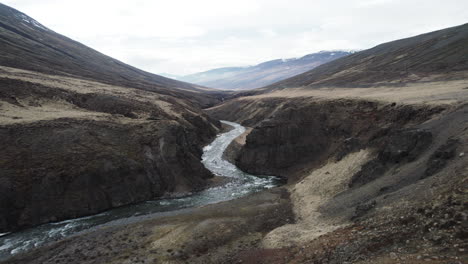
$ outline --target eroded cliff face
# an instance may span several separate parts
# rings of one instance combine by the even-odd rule
[[[1,79],[0,101],[3,114],[0,127],[0,233],[43,223],[94,214],[107,209],[176,193],[184,193],[202,189],[212,175],[201,163],[202,148],[216,135],[219,123],[202,114],[195,108],[178,99],[150,93],[140,96],[128,96],[125,89],[116,92],[114,86],[104,91],[85,91],[86,85],[77,86],[75,91],[20,80]]]
[[[246,143],[240,152],[235,163],[242,169],[252,174],[269,175],[276,175],[284,177],[292,177],[321,164],[332,157],[338,160],[351,152],[370,147],[377,149],[384,149],[380,159],[383,163],[390,162],[396,163],[408,156],[419,154],[431,141],[431,132],[419,130],[412,130],[410,126],[423,122],[435,114],[443,111],[443,107],[397,105],[393,103],[382,103],[359,100],[332,100],[288,99],[268,98],[253,101],[246,98],[225,104],[207,111],[215,118],[227,118],[253,127],[252,131],[247,137]]]

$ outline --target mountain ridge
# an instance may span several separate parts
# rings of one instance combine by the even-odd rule
[[[264,87],[260,89],[264,92],[294,87],[306,87],[310,88],[329,87],[366,87],[381,83],[394,83],[394,84],[424,80],[431,78],[438,74],[448,74],[441,79],[448,78],[449,74],[454,78],[466,78],[462,76],[456,77],[456,73],[468,70],[468,23],[457,26],[443,29],[381,44],[369,49],[355,53],[320,66],[306,72]]]
[[[263,62],[252,66],[236,67],[227,67],[217,68],[202,72],[181,76],[177,79],[209,87],[220,89],[229,89],[236,90],[253,89],[262,87],[306,71],[333,60],[354,53],[354,51],[338,50],[331,50],[329,51],[322,51],[305,55],[297,58],[275,59]]]
[[[153,91],[186,99],[203,106],[211,105],[218,101],[216,96],[217,92],[201,86],[175,80],[144,71],[108,56],[67,37],[48,29],[34,19],[13,8],[0,4],[0,65],[34,71],[49,74],[83,78],[114,85],[125,86],[146,90]],[[199,92],[205,92],[206,96],[200,96]]]

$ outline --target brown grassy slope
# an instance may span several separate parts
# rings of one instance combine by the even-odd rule
[[[200,113],[198,108],[181,99],[148,91],[110,85],[81,79],[51,75],[5,67],[0,68],[0,233],[52,221],[92,214],[111,208],[158,197],[171,192],[183,192],[197,190],[204,187],[211,175],[200,162],[201,148],[215,135],[217,122]]]
[[[383,97],[379,102],[345,99],[288,98],[253,96],[231,101],[209,111],[218,118],[230,118],[253,127],[247,138],[246,144],[240,152],[236,164],[245,171],[256,169],[255,173],[271,175],[283,175],[289,178],[288,184],[296,222],[276,229],[264,237],[259,248],[242,252],[237,258],[244,263],[349,263],[421,263],[447,263],[466,258],[466,213],[466,189],[467,109],[466,102],[454,100],[451,104],[425,101],[431,96],[409,105],[403,96],[399,101],[385,101]]]
[[[320,66],[310,71],[260,89],[259,91],[264,92],[294,87],[305,87],[309,88],[326,87],[367,87],[382,83],[397,85],[408,82],[432,80],[466,79],[466,74],[459,75],[468,69],[468,24],[462,25],[382,44],[370,49],[355,53]]]
[[[143,71],[94,50],[82,44],[57,33],[43,26],[32,18],[6,5],[0,4],[0,65],[29,70],[50,74],[68,76],[73,76],[120,86],[128,86],[174,96],[190,100],[204,106],[216,103],[218,91],[209,90],[203,87],[170,79]],[[201,92],[205,93],[202,97]]]

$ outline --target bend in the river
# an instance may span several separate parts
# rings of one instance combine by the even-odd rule
[[[237,123],[225,121],[220,121],[233,127],[231,131],[219,134],[212,143],[204,148],[204,152],[202,158],[202,163],[215,175],[219,176],[230,177],[231,179],[226,185],[210,188],[190,196],[181,198],[154,200],[110,210],[100,214],[54,223],[46,224],[9,234],[0,237],[0,260],[15,254],[44,244],[50,242],[62,239],[66,237],[86,230],[97,226],[120,222],[124,223],[136,218],[180,209],[205,205],[233,199],[243,196],[250,193],[273,187],[277,185],[276,178],[271,176],[267,177],[259,177],[245,173],[229,162],[223,159],[223,154],[226,149],[233,140],[245,132],[245,128]]]

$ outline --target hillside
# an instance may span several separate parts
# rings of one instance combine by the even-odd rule
[[[468,260],[465,225],[467,192],[468,108],[468,24],[383,44],[336,60],[305,73],[263,88],[238,93],[238,97],[206,110],[213,118],[229,120],[251,128],[243,141],[233,143],[230,159],[243,171],[259,175],[278,175],[288,180],[287,185],[295,217],[293,221],[271,230],[255,247],[237,253],[233,262],[252,263],[453,263],[464,263]]]
[[[56,33],[44,27],[27,15],[0,4],[0,223],[0,234],[40,224],[97,213],[112,208],[167,195],[185,193],[205,188],[213,175],[200,163],[203,146],[211,140],[219,129],[219,123],[201,112],[200,106],[210,105],[219,101],[210,91],[200,87],[151,74],[126,65]]]
[[[462,25],[382,44],[370,49],[355,53],[318,67],[312,70],[265,87],[262,91],[269,91],[290,88],[302,87],[306,88],[329,87],[368,87],[382,84],[389,85],[396,85],[409,82],[455,79],[465,79],[468,68],[468,24]]]
[[[217,102],[215,90],[211,96],[209,90],[203,87],[174,80],[161,76],[149,73],[136,68],[98,52],[84,45],[57,33],[45,27],[29,16],[5,5],[0,4],[0,65],[50,74],[82,78],[101,82],[112,85],[127,86],[174,96],[187,99],[205,106]],[[204,96],[200,96],[199,92],[205,92]]]
[[[322,51],[320,52],[306,55],[300,58],[284,59],[280,59],[264,62],[257,65],[245,67],[231,67],[215,69],[204,72],[189,75],[180,77],[177,79],[209,87],[221,89],[243,90],[248,89],[259,88],[310,70],[320,65],[351,54],[353,52],[341,51]]]

